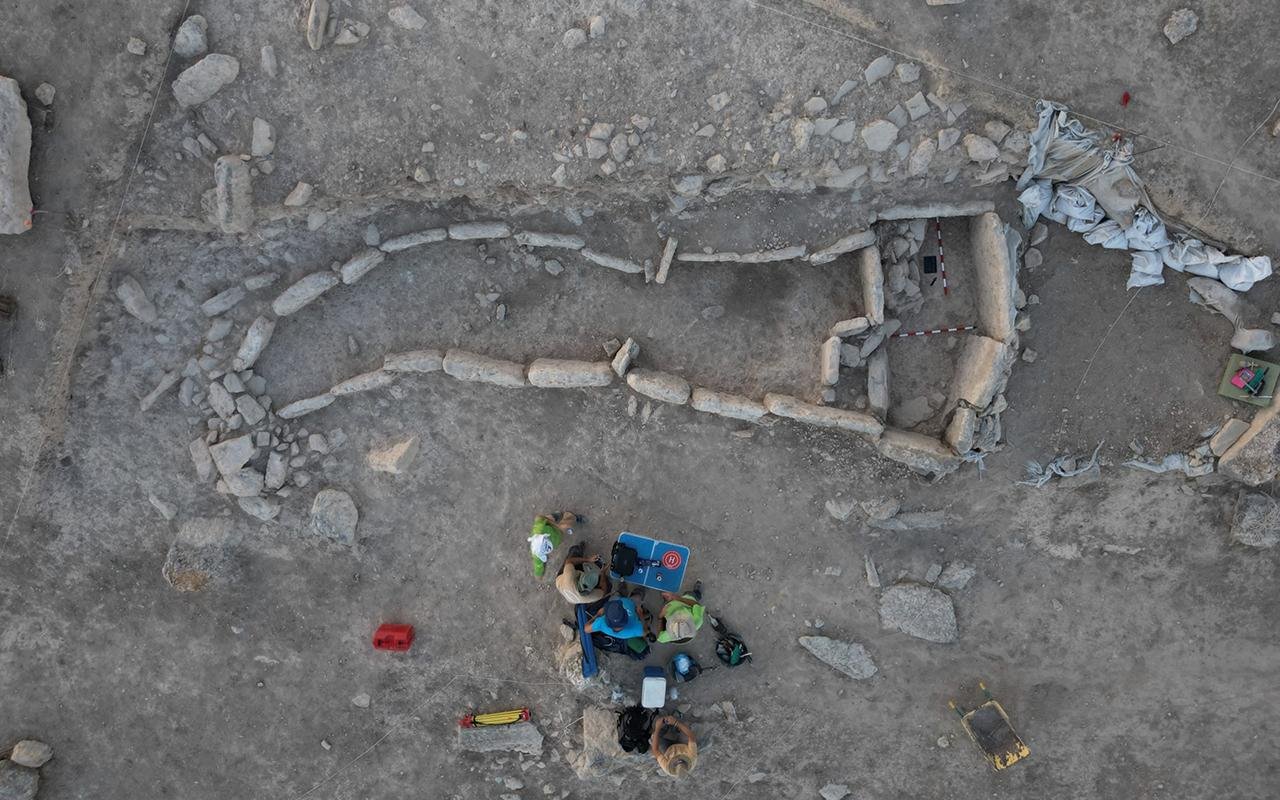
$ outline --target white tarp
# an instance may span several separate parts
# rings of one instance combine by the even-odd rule
[[[1038,104],[1038,125],[1032,134],[1027,167],[1017,183],[1025,228],[1030,228],[1040,216],[1067,226],[1070,230],[1083,234],[1087,242],[1107,248],[1131,250],[1133,258],[1128,288],[1163,283],[1162,267],[1218,280],[1235,291],[1246,291],[1273,272],[1270,257],[1230,255],[1185,234],[1168,232],[1132,167],[1131,143],[1123,139],[1103,148],[1104,137],[1085,128],[1063,105],[1042,100]]]

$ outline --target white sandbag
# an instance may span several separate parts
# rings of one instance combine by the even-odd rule
[[[1033,226],[1038,218],[1047,212],[1053,201],[1053,192],[1050,179],[1040,179],[1032,183],[1021,192],[1018,198],[1022,208],[1023,227],[1028,230]]]
[[[1256,281],[1262,280],[1272,274],[1271,258],[1264,256],[1238,258],[1235,263],[1220,265],[1218,278],[1228,287],[1237,291],[1248,291]]]
[[[1128,240],[1124,231],[1117,222],[1110,220],[1105,220],[1090,231],[1084,234],[1084,238],[1089,244],[1100,245],[1106,249],[1128,249]]]
[[[1071,185],[1063,185],[1058,187],[1055,193],[1053,208],[1069,218],[1090,221],[1094,220],[1095,214],[1099,211],[1096,207],[1096,201],[1089,191],[1080,187]]]
[[[1130,247],[1137,250],[1151,251],[1160,249],[1171,244],[1165,225],[1161,219],[1147,208],[1140,207],[1135,212],[1133,225],[1129,226],[1125,232]]]

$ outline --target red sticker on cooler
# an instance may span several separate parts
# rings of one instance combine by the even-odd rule
[[[661,561],[662,565],[667,569],[672,570],[678,569],[682,563],[682,558],[679,552],[674,550],[670,550],[663,554]]]

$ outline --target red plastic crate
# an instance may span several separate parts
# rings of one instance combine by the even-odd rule
[[[412,625],[404,624],[383,624],[378,627],[373,636],[372,642],[374,649],[401,652],[409,650],[414,638],[414,629]]]

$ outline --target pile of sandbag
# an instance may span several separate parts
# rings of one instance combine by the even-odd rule
[[[1161,284],[1163,268],[1218,280],[1233,290],[1244,291],[1273,272],[1270,257],[1231,255],[1185,234],[1169,231],[1151,203],[1141,181],[1132,168],[1132,144],[1127,140],[1109,142],[1101,133],[1087,130],[1063,105],[1042,100],[1038,104],[1039,122],[1032,135],[1027,167],[1018,182],[1024,227],[1030,228],[1041,215],[1083,235],[1088,242],[1109,249],[1129,250],[1133,256],[1128,288]]]

